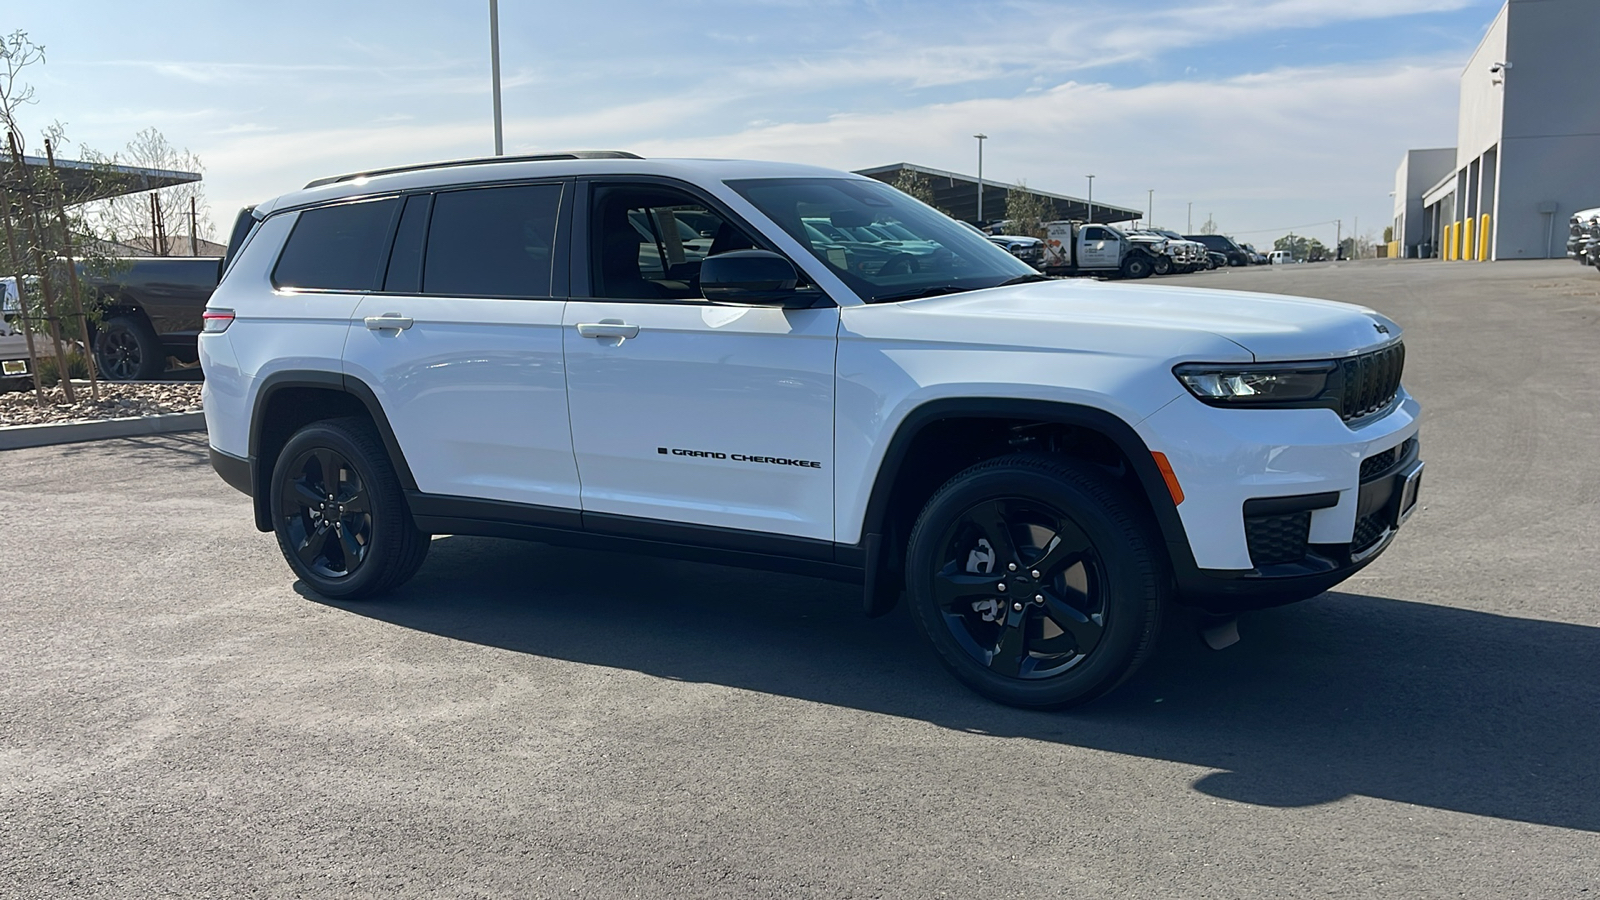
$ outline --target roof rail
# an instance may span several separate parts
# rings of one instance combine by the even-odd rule
[[[306,184],[306,189],[369,177],[432,169],[514,162],[589,159],[643,159],[636,154],[625,151],[599,150],[584,150],[527,155],[482,157],[426,163],[372,170],[316,179]]]

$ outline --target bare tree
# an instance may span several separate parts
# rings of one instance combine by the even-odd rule
[[[0,39],[0,131],[16,134],[20,149],[25,149],[24,132],[17,122],[17,115],[21,107],[37,103],[32,85],[20,80],[21,72],[32,65],[45,62],[45,46],[33,43],[25,31],[18,29]]]
[[[196,181],[139,193],[122,195],[93,204],[88,216],[102,240],[142,246],[155,256],[186,255],[195,252],[196,238],[208,238],[213,234],[202,181]],[[139,132],[118,155],[110,156],[87,150],[82,154],[85,160],[107,166],[119,164],[162,170],[202,173],[204,168],[200,158],[188,150],[175,148],[158,129],[152,127]]]
[[[1055,217],[1055,211],[1053,205],[1041,195],[1028,190],[1025,181],[1019,181],[1016,187],[1007,190],[1006,215],[1011,224],[1009,231],[1016,236],[1045,237],[1045,223]]]
[[[1220,230],[1218,225],[1212,216],[1209,213],[1207,219],[1200,229],[1200,233],[1208,235],[1218,234]]]

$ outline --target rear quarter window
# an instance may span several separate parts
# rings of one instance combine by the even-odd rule
[[[310,290],[367,291],[375,289],[386,260],[391,224],[399,204],[398,198],[390,198],[302,210],[272,273],[275,287]]]

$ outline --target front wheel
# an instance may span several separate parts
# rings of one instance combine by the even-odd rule
[[[314,422],[295,433],[279,454],[272,478],[270,498],[275,532],[282,553],[297,576],[317,593],[332,599],[357,600],[387,592],[412,577],[424,561],[432,538],[415,527],[394,468],[371,424],[357,417]]]
[[[1060,457],[1024,454],[979,463],[946,483],[926,505],[909,538],[906,585],[915,619],[945,665],[961,682],[999,703],[1028,708],[1062,708],[1090,701],[1113,689],[1135,671],[1153,646],[1168,579],[1148,517],[1119,484],[1092,465]]]
[[[1166,276],[1172,273],[1174,269],[1171,257],[1161,256],[1155,260],[1153,267],[1154,274],[1158,276]]]
[[[1142,254],[1137,254],[1127,257],[1122,266],[1122,275],[1128,279],[1140,279],[1148,277],[1151,273],[1152,267],[1150,259]]]

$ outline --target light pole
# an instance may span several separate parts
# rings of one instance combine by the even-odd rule
[[[1192,218],[1192,201],[1188,201],[1187,224],[1187,228],[1186,233],[1191,234],[1193,233]]]
[[[983,142],[989,137],[985,134],[979,133],[972,136],[978,140],[978,160],[977,179],[978,183],[977,204],[977,218],[980,228],[983,223],[983,196],[984,192],[983,171]]]
[[[1088,180],[1087,217],[1087,223],[1093,223],[1093,209],[1092,205],[1093,189],[1093,181],[1096,176],[1092,174],[1086,176]]]
[[[503,155],[503,138],[500,73],[497,0],[489,0],[489,16],[491,51],[494,141],[494,155],[499,156]]]
[[[1153,189],[1148,189],[1148,203],[1146,227],[1153,228]]]

